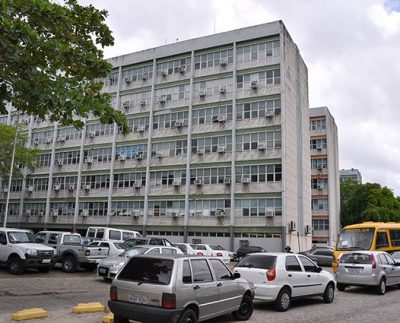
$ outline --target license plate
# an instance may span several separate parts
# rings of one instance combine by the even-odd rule
[[[349,273],[360,273],[361,272],[361,268],[350,268],[348,269]]]
[[[51,259],[44,259],[43,258],[42,263],[50,263],[51,261]]]
[[[148,302],[148,300],[146,296],[136,295],[131,295],[130,293],[129,297],[129,301],[134,303],[143,304],[147,304]]]
[[[106,269],[102,268],[99,268],[99,273],[101,274],[105,274],[106,273]]]

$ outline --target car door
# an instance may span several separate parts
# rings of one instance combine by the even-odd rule
[[[385,253],[386,254],[383,254],[386,258],[389,266],[391,270],[391,280],[392,284],[397,285],[395,284],[400,284],[400,266],[396,266],[396,262],[389,254]]]
[[[218,291],[217,282],[213,278],[209,265],[206,259],[191,259],[191,265],[193,273],[193,288],[195,292],[195,295],[199,305],[199,320],[207,319],[213,316],[219,312],[219,295]]]
[[[12,249],[7,246],[7,237],[5,232],[1,231],[0,232],[0,262],[6,262],[8,257],[8,249]]]
[[[315,251],[309,255],[309,258],[315,262],[319,265],[331,265],[333,257],[333,251],[331,250],[317,250]]]
[[[100,242],[98,246],[101,247],[107,248],[108,250],[108,254],[109,256],[113,256],[113,255],[110,244],[109,242]]]
[[[311,260],[306,257],[302,256],[298,256],[299,259],[304,269],[306,276],[306,281],[307,287],[304,288],[304,295],[307,295],[320,294],[324,292],[324,287],[320,273],[318,272],[318,268]]]
[[[218,291],[219,295],[219,307],[221,312],[223,312],[232,310],[237,309],[241,302],[243,295],[238,295],[238,283],[234,280],[233,275],[227,267],[223,264],[221,260],[217,259],[210,259],[209,261],[213,270],[215,279],[217,282]]]
[[[304,290],[306,289],[307,285],[305,272],[303,270],[296,256],[294,255],[286,255],[285,258],[285,267],[286,271],[287,281],[291,288],[292,292],[292,296],[295,297],[300,296],[305,294]]]

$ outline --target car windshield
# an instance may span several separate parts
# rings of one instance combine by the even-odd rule
[[[371,264],[371,259],[369,254],[354,253],[350,253],[348,254],[343,254],[340,259],[340,263],[353,264]]]
[[[375,230],[374,228],[355,228],[351,229],[346,229],[342,230],[339,237],[336,249],[341,250],[369,250],[371,246]]]
[[[399,259],[400,259],[400,251],[396,252],[394,252],[391,254],[392,258]]]
[[[114,245],[117,249],[121,249],[123,250],[127,249],[127,248],[126,244],[122,243],[114,243]]]
[[[12,231],[7,233],[9,242],[12,243],[35,243],[35,241],[33,233],[29,232],[14,232]]]
[[[186,253],[187,251],[187,246],[185,245],[175,244],[172,246],[179,248],[182,252]]]
[[[276,260],[277,256],[267,255],[247,255],[238,263],[236,267],[244,267],[253,268],[266,269],[270,269],[275,267]]]
[[[201,245],[191,244],[191,247],[195,250],[206,250],[206,247],[203,245]]]
[[[128,250],[125,251],[118,256],[122,257],[129,257],[129,258],[139,254],[142,254],[150,248],[138,247],[140,248],[135,248]]]
[[[210,248],[214,250],[225,250],[225,248],[221,247],[223,246],[215,245],[210,245]]]

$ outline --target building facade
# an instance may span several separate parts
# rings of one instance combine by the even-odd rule
[[[323,244],[334,245],[338,233],[340,228],[340,195],[339,172],[338,149],[338,136],[337,127],[334,119],[327,107],[310,108],[310,141],[311,163],[311,181],[312,197],[311,201],[312,215],[312,229],[313,227],[312,240],[313,244]]]
[[[283,23],[279,21],[167,45],[109,59],[114,69],[104,83],[104,91],[111,93],[113,106],[126,114],[131,133],[125,136],[121,134],[117,126],[100,124],[98,120],[89,118],[82,130],[46,122],[40,122],[31,117],[26,120],[30,145],[42,149],[34,172],[28,173],[24,179],[13,181],[10,196],[8,226],[19,225],[23,227],[85,230],[88,226],[103,225],[136,229],[147,235],[165,236],[172,241],[218,243],[234,251],[242,244],[259,245],[270,251],[279,251],[289,244],[294,251],[311,247],[311,233],[308,80],[307,68]],[[11,109],[9,115],[0,117],[0,122],[14,123],[15,117]],[[5,209],[4,198],[0,203],[0,212]],[[2,180],[3,193],[6,185]]]
[[[356,182],[360,184],[362,183],[362,177],[360,171],[357,169],[351,168],[353,169],[341,169],[339,173],[340,175],[340,180],[351,180]]]

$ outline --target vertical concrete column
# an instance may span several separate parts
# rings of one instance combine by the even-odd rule
[[[231,202],[230,215],[230,250],[234,251],[234,237],[235,215],[235,186],[236,188],[235,182],[236,174],[235,170],[236,148],[236,99],[237,89],[236,80],[237,58],[237,50],[236,41],[233,44],[233,88],[232,111],[232,142],[231,165],[231,177],[230,198]]]
[[[111,158],[110,177],[110,184],[108,193],[107,208],[107,213],[106,226],[109,226],[111,222],[112,210],[112,195],[113,191],[114,171],[116,155],[116,142],[118,134],[118,126],[115,122],[114,124],[113,131],[112,154]],[[119,67],[118,79],[116,99],[116,108],[117,110],[120,106],[120,91],[122,84],[122,66]]]
[[[86,136],[86,118],[84,121],[84,125],[82,131],[82,135],[80,147],[80,160],[78,168],[77,181],[75,193],[75,204],[73,222],[73,232],[77,232],[77,225],[79,213],[79,204],[81,188],[81,181],[82,183],[81,177],[84,161],[84,147]]]
[[[146,178],[145,189],[144,204],[143,225],[142,234],[145,238],[146,235],[148,218],[148,204],[150,188],[150,172],[151,154],[151,150],[153,130],[153,119],[154,115],[155,97],[155,87],[157,75],[156,74],[156,57],[153,60],[153,66],[152,70],[153,76],[152,78],[151,91],[149,125],[149,129],[147,145],[146,171]]]
[[[195,62],[194,51],[191,52],[190,88],[189,114],[188,117],[188,128],[187,147],[186,170],[185,200],[184,224],[184,242],[187,243],[188,231],[189,207],[190,178],[191,153],[191,145],[192,123],[193,97],[194,91],[193,85],[194,81],[194,73],[195,69],[194,68]]]
[[[47,230],[48,224],[48,219],[50,211],[50,202],[52,191],[52,182],[53,171],[55,163],[55,150],[57,135],[58,127],[58,123],[56,122],[54,126],[54,131],[53,135],[52,146],[50,164],[49,174],[48,185],[45,210],[43,226],[44,230]]]

